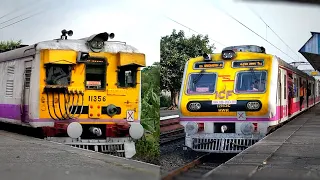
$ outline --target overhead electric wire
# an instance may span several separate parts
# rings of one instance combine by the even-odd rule
[[[262,22],[276,35],[289,49],[299,58],[299,55],[297,54],[296,53],[282,38],[270,27],[258,13],[248,6],[249,9],[258,17],[259,17]]]
[[[253,33],[257,35],[259,37],[264,40],[275,48],[282,52],[282,53],[286,55],[294,61],[296,61],[296,60],[286,53],[272,43],[267,40],[267,39],[263,37],[259,34],[250,28],[234,17],[226,11],[218,7],[217,8],[223,12],[228,16],[239,23],[240,24],[249,30]]]
[[[49,9],[43,10],[28,16],[24,18],[7,25],[6,25],[2,27],[0,27],[0,30],[18,23],[24,21],[33,17],[40,14],[51,10],[55,8],[51,8],[48,10]],[[12,18],[1,23],[0,24],[0,25],[8,22],[12,20],[17,18],[22,17],[30,12],[35,11],[33,10],[26,12],[22,14],[16,16]],[[37,1],[32,1],[32,4],[39,4],[40,1],[44,2],[45,1],[49,1],[47,0],[35,0]],[[10,12],[3,16],[1,17],[7,16],[5,15],[11,14],[16,10],[12,10],[14,11]],[[33,2],[37,2],[38,3],[33,3]],[[22,8],[20,9],[24,9],[26,8]]]
[[[38,3],[40,3],[38,2],[42,0],[36,0],[34,1],[30,2],[32,3],[28,2],[28,3],[18,7],[11,11],[7,13],[0,17],[0,19],[1,19],[15,12],[17,12],[22,9],[24,9],[28,5],[32,4],[31,5]]]
[[[31,12],[32,11],[28,11],[28,12],[21,14],[10,19],[0,23],[0,25],[4,24],[10,21],[23,16]]]
[[[33,17],[46,11],[44,10],[42,11],[41,11],[32,15],[29,16],[18,21],[16,21],[12,23],[2,27],[0,27],[0,29],[5,29],[3,28],[9,27],[13,25],[28,19]]]
[[[200,33],[193,29],[175,20],[165,15],[165,17],[174,22],[192,31],[198,34],[203,34],[201,33]],[[226,45],[220,42],[209,37],[209,36],[208,34],[208,38],[213,41],[223,46],[227,46]]]

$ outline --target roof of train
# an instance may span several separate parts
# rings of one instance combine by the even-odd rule
[[[308,77],[315,80],[316,79],[312,76],[311,76],[305,72],[304,72],[301,70],[300,70],[293,66],[289,64],[283,60],[279,58],[278,57],[279,64],[284,67],[286,67],[286,68],[291,70],[297,73],[298,74],[305,76],[309,76]]]
[[[1,53],[0,54],[0,62],[2,61],[6,61],[28,56],[34,55],[36,52],[42,49],[55,49],[72,50],[76,51],[89,52],[91,51],[87,45],[86,44],[87,41],[85,39],[81,39],[77,40],[71,39],[64,40],[58,39],[59,40],[54,40],[44,41],[31,45],[12,50]],[[138,49],[134,47],[123,42],[107,41],[106,40],[105,45],[103,51],[104,52],[116,53],[121,52],[135,53],[139,53]]]

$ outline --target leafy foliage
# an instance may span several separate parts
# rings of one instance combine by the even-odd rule
[[[142,99],[146,93],[147,95],[146,91],[148,91],[148,89],[152,88],[154,93],[159,94],[160,94],[160,63],[158,62],[156,62],[152,65],[154,66],[149,66],[143,69],[142,72]]]
[[[153,66],[148,66],[142,70],[142,94],[141,123],[145,130],[145,136],[140,140],[136,143],[137,155],[138,158],[151,163],[159,164],[160,149],[159,148],[160,126],[160,111],[159,113],[160,105],[160,77],[159,79],[160,73],[160,63],[154,63]]]
[[[22,41],[21,40],[17,41],[10,40],[12,41],[0,41],[0,52],[2,51],[9,50],[13,49],[21,45]]]
[[[193,35],[189,38],[185,37],[185,33],[181,30],[178,32],[174,29],[171,35],[166,36],[161,38],[160,47],[161,54],[160,61],[161,71],[160,75],[161,85],[161,90],[167,90],[171,92],[171,100],[172,106],[177,106],[176,101],[178,93],[180,89],[183,72],[185,63],[188,59],[202,55],[204,53],[212,53],[215,48],[213,44],[210,44],[208,35],[204,36],[200,35]]]
[[[169,107],[171,105],[171,101],[170,97],[169,97],[165,95],[161,95],[160,98],[160,107]]]

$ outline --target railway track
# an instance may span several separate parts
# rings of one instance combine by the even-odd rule
[[[225,162],[234,156],[236,154],[215,154],[209,153],[204,155],[203,155],[189,163],[179,168],[172,171],[165,175],[160,179],[165,180],[189,180],[200,179],[204,177],[207,173],[221,164]]]
[[[160,179],[165,180],[190,180],[199,179],[203,178],[206,174],[221,164],[225,162],[237,154],[218,154],[206,153],[208,154],[203,155],[189,163],[179,168],[172,171],[165,175]]]
[[[162,117],[160,120],[160,144],[161,144],[173,141],[179,139],[184,138],[185,136],[184,128],[179,122],[179,116],[175,115],[177,116],[172,116]]]

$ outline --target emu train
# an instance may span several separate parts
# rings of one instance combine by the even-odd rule
[[[141,67],[145,67],[145,55],[138,52],[136,48],[123,42],[107,41],[114,37],[114,33],[99,33],[86,38],[76,40],[66,38],[72,35],[72,31],[63,30],[61,38],[37,43],[33,45],[20,47],[0,53],[0,85],[0,121],[3,122],[38,128],[42,131],[45,138],[49,140],[67,144],[73,146],[130,158],[136,153],[135,146],[135,139],[139,139],[143,136],[144,130],[140,123],[141,101]]]
[[[244,45],[242,46],[233,46],[224,48],[221,53],[211,54],[205,54],[201,57],[192,58],[186,62],[183,77],[179,100],[180,123],[184,126],[186,134],[184,150],[191,149],[195,151],[222,153],[238,153],[257,142],[268,134],[274,128],[315,105],[320,102],[320,82],[312,76],[292,66],[274,55],[266,54],[265,48],[253,45]]]

